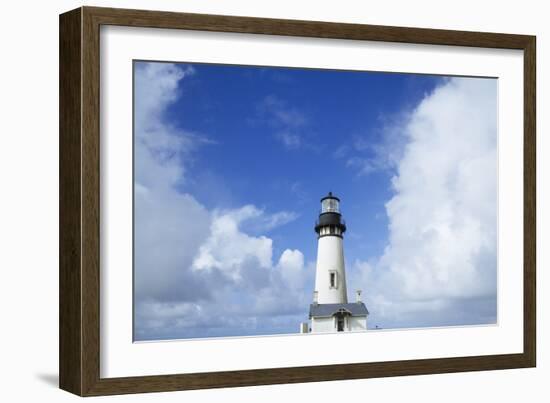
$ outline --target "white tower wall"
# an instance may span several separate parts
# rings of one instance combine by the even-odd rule
[[[315,286],[315,291],[317,291],[318,304],[343,303],[347,303],[347,295],[343,246],[343,240],[340,236],[329,235],[319,237],[318,242],[317,260]],[[335,276],[332,281],[331,285],[331,275]]]

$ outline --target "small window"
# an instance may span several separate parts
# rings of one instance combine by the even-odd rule
[[[335,232],[335,227],[331,225],[330,228],[330,234],[334,234]]]
[[[340,332],[344,331],[344,317],[342,316],[338,316],[337,319],[337,331]]]
[[[329,274],[329,284],[330,288],[337,288],[337,274],[335,271],[331,271]]]

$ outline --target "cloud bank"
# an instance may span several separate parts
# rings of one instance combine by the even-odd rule
[[[169,125],[165,116],[166,111],[185,90],[185,78],[195,73],[193,69],[180,67],[169,63],[137,64],[135,72],[135,171],[134,194],[135,233],[134,246],[134,302],[135,306],[134,331],[136,340],[263,334],[274,332],[295,332],[307,309],[307,301],[301,289],[307,282],[307,272],[303,254],[298,250],[284,250],[277,260],[273,258],[272,240],[265,235],[253,236],[241,230],[244,223],[256,231],[265,232],[294,220],[297,216],[294,212],[282,211],[270,213],[250,204],[233,210],[207,209],[190,194],[185,192],[187,171],[196,149],[213,145],[209,138]]]
[[[431,326],[454,325],[496,322],[496,297],[497,163],[497,133],[496,120],[497,81],[490,79],[453,78],[429,93],[396,131],[403,133],[405,144],[401,157],[395,163],[396,172],[391,181],[394,195],[385,205],[389,223],[389,240],[382,256],[368,261],[356,261],[351,269],[354,280],[363,286],[372,315],[370,326],[379,323],[384,327]]]

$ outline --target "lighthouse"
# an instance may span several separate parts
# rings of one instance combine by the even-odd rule
[[[340,210],[340,199],[330,192],[321,199],[321,210],[314,228],[317,235],[317,257],[315,283],[312,302],[309,311],[310,322],[301,323],[301,333],[317,333],[359,331],[367,330],[367,317],[369,313],[361,298],[361,290],[356,290],[356,300],[349,304],[348,302],[343,241],[347,227]]]

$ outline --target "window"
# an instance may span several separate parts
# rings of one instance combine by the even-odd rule
[[[340,332],[344,331],[344,316],[338,316],[337,319],[337,331]]]
[[[334,212],[338,213],[339,211],[339,204],[338,200],[329,198],[322,200],[322,213],[329,212]]]
[[[329,287],[332,288],[337,288],[337,274],[335,271],[331,271],[330,273],[329,271]]]
[[[335,227],[331,225],[330,228],[330,234],[334,234],[335,232]]]

